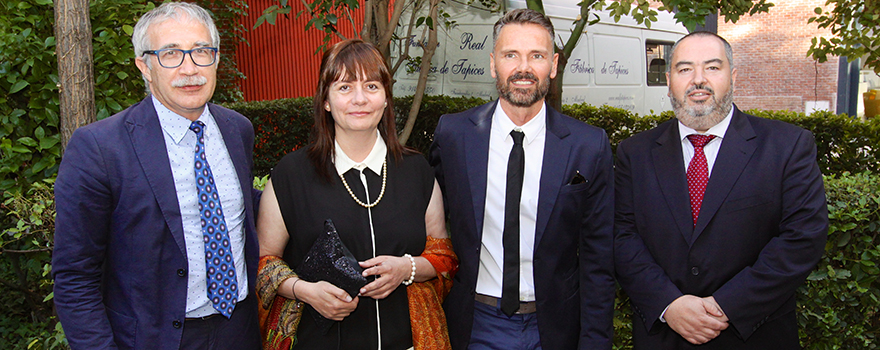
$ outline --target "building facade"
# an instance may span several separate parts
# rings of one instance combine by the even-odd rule
[[[834,111],[837,101],[839,58],[830,56],[828,61],[820,64],[806,55],[813,37],[820,36],[831,37],[830,30],[817,28],[816,24],[807,24],[808,19],[815,15],[814,8],[824,6],[826,0],[787,0],[776,2],[769,12],[740,18],[736,24],[726,23],[719,18],[718,33],[729,41],[734,51],[734,63],[738,70],[738,77],[735,88],[734,101],[740,109],[783,110],[799,112],[809,112],[815,109]]]

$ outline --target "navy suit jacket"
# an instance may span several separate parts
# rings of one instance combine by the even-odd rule
[[[55,187],[57,213],[53,267],[55,282],[54,297],[56,309],[72,349],[177,349],[180,343],[185,315],[188,267],[181,216],[170,165],[160,124],[150,96],[142,101],[111,117],[77,129],[70,140],[61,163]],[[220,130],[239,179],[246,211],[245,244],[249,297],[253,295],[259,254],[255,228],[255,193],[251,171],[254,134],[252,124],[241,114],[209,103],[209,108]],[[240,306],[235,312],[257,312]]]
[[[540,186],[534,254],[534,276],[540,341],[544,349],[611,349],[612,323],[615,286],[613,278],[613,201],[612,160],[608,138],[603,130],[568,117],[548,107],[546,121],[546,138]],[[460,260],[460,268],[454,279],[452,290],[444,302],[453,349],[465,349],[471,335],[486,196],[490,126],[497,103],[492,102],[461,113],[443,116],[437,126],[429,158],[443,192],[451,229],[451,240]],[[577,171],[585,177],[586,183],[570,184]],[[507,169],[491,169],[492,176],[505,176]]]
[[[616,173],[615,257],[618,280],[632,301],[635,349],[687,349],[693,346],[658,319],[672,301],[684,294],[714,297],[730,320],[728,329],[699,349],[799,349],[795,311],[795,292],[823,254],[827,236],[828,218],[822,176],[817,165],[815,140],[810,132],[783,122],[754,117],[735,109],[710,176],[696,227],[692,221],[678,122],[674,119],[624,141],[619,146]]]

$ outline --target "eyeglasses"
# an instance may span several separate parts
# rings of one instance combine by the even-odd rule
[[[213,65],[216,60],[218,49],[213,47],[198,47],[190,50],[184,50],[171,48],[167,49],[153,50],[144,51],[144,54],[149,54],[156,55],[160,65],[165,68],[176,68],[182,65],[184,59],[187,54],[189,54],[192,61],[195,65],[203,67]]]

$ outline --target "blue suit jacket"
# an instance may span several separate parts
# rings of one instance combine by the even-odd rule
[[[55,187],[57,213],[53,270],[55,281],[54,297],[56,309],[72,349],[177,349],[180,343],[185,313],[188,266],[180,211],[161,127],[150,96],[146,99],[111,117],[77,129],[70,140],[61,163]],[[254,134],[252,124],[238,113],[209,103],[210,110],[220,129],[240,182],[246,210],[245,245],[249,295],[253,295],[259,253],[255,230],[254,201],[258,194],[253,191],[251,168]],[[257,312],[237,308],[235,312]]]
[[[619,146],[616,173],[615,257],[618,279],[634,306],[633,329],[635,349],[685,349],[693,347],[658,318],[671,302],[683,294],[714,297],[730,319],[729,328],[699,349],[799,349],[794,298],[795,292],[821,257],[827,236],[828,219],[822,177],[816,162],[816,147],[811,132],[786,123],[750,116],[735,109],[712,170],[697,223],[693,225],[677,119],[623,141]]]
[[[613,278],[612,230],[613,202],[612,161],[608,138],[603,130],[563,115],[547,107],[546,138],[540,186],[534,254],[534,279],[536,287],[537,319],[541,343],[544,349],[611,349],[612,323],[615,286]],[[485,205],[490,127],[497,102],[492,102],[461,113],[443,116],[437,126],[429,158],[443,192],[450,223],[453,246],[460,259],[460,269],[455,277],[452,290],[444,302],[453,349],[465,349],[471,336]],[[586,183],[570,184],[577,171],[585,177]],[[492,175],[505,176],[507,169],[491,169]]]

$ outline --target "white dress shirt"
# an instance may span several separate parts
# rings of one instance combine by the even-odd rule
[[[521,127],[516,126],[498,104],[496,106],[491,125],[490,131],[485,210],[482,231],[482,245],[476,289],[477,293],[500,298],[502,291],[504,256],[503,245],[504,209],[506,196],[507,166],[513,142],[510,132],[515,129],[523,131],[525,135],[523,144],[525,161],[525,167],[520,205],[520,297],[520,301],[535,301],[535,291],[533,269],[533,259],[540,180],[543,162],[546,128],[546,106],[544,105],[536,116]]]
[[[198,199],[194,168],[195,149],[197,141],[195,133],[189,129],[192,122],[168,109],[153,96],[152,100],[162,128],[171,168],[182,220],[188,265],[188,277],[186,307],[186,317],[202,317],[217,313],[207,297],[206,264],[200,213],[198,209]],[[206,106],[198,119],[205,124],[204,138],[206,155],[214,178],[227,225],[234,262],[238,286],[238,300],[242,301],[248,296],[247,272],[244,254],[244,231],[245,209],[239,180],[221,133],[209,110]]]
[[[693,134],[710,135],[716,136],[702,148],[707,159],[708,175],[710,178],[712,172],[715,160],[716,159],[733,114],[733,107],[731,110],[728,114],[722,121],[708,129],[706,133],[701,133],[678,122],[679,132],[681,139],[685,171],[687,171],[688,166],[694,155],[695,151],[694,146],[686,136]]]

